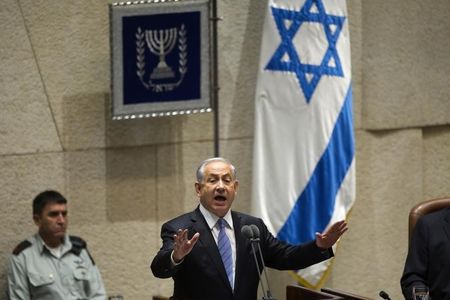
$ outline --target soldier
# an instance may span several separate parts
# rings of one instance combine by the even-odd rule
[[[11,300],[30,300],[37,299],[42,300],[46,299],[57,300],[82,299],[106,299],[105,291],[101,276],[86,247],[86,242],[80,238],[66,234],[68,219],[67,200],[58,192],[49,190],[41,193],[33,200],[33,219],[38,228],[38,232],[33,236],[22,242],[15,248],[9,261],[8,272],[8,292]]]

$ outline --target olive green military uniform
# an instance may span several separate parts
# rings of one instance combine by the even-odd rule
[[[19,244],[14,251],[9,261],[8,272],[8,293],[11,300],[76,300],[88,299],[105,300],[106,298],[105,291],[101,276],[86,248],[86,244],[81,238],[66,235],[62,245],[59,257],[51,252],[44,243],[38,233],[29,239]]]

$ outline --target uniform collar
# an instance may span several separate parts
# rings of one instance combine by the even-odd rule
[[[41,254],[45,251],[48,251],[49,253],[49,249],[50,247],[46,245],[39,233],[36,233],[34,237],[36,244],[36,246],[39,250]],[[65,254],[67,252],[71,250],[72,246],[68,235],[66,234],[63,239],[61,251],[61,256]]]

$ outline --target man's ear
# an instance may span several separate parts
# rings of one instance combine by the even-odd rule
[[[33,220],[36,225],[39,226],[40,222],[40,216],[36,214],[33,215]]]
[[[199,182],[195,182],[195,189],[198,197],[199,195],[200,197],[201,184]]]
[[[235,194],[237,194],[239,187],[239,181],[237,180],[236,179],[234,184],[235,186]]]

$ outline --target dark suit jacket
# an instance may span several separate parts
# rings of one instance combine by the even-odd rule
[[[429,287],[431,296],[433,300],[446,299],[450,299],[450,207],[437,212],[426,215],[419,219],[414,229],[406,262],[401,282],[402,291],[406,299],[412,299],[412,287],[416,285],[424,285]]]
[[[332,250],[321,251],[316,245],[314,241],[304,245],[294,246],[281,242],[272,236],[261,219],[244,214],[232,211],[236,242],[236,265],[234,293],[229,283],[214,237],[198,207],[195,211],[185,214],[167,222],[162,226],[161,235],[163,245],[151,263],[151,268],[154,275],[160,278],[167,278],[172,277],[174,281],[174,299],[211,300],[249,300],[256,299],[259,280],[257,268],[252,252],[251,243],[241,233],[242,226],[254,224],[259,227],[261,241],[260,243],[266,266],[281,270],[297,270],[325,260],[333,256]],[[200,237],[191,252],[184,259],[180,265],[172,267],[170,256],[173,248],[173,236],[178,229],[188,229],[190,239],[196,232],[200,232]]]

